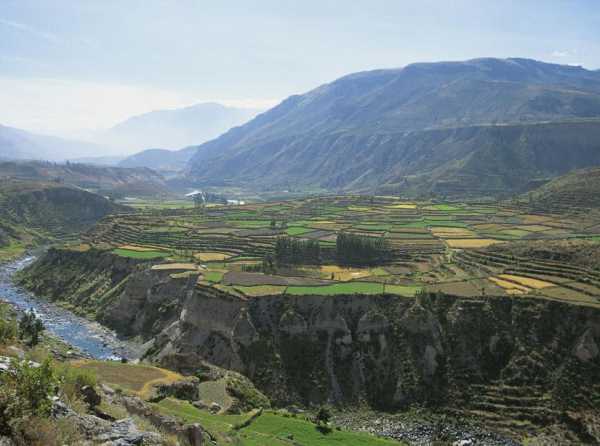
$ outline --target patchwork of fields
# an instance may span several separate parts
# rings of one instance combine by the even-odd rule
[[[552,242],[595,244],[600,240],[600,228],[593,214],[550,214],[532,213],[522,204],[405,202],[392,197],[344,196],[305,199],[285,202],[211,207],[204,209],[152,209],[141,213],[109,216],[84,236],[84,246],[113,251],[115,255],[151,261],[157,264],[174,263],[171,267],[161,268],[175,278],[189,279],[197,276],[198,287],[213,287],[244,298],[283,294],[394,294],[410,297],[422,290],[471,297],[503,295],[520,296],[526,295],[600,306],[600,272],[589,268],[546,259],[512,254],[507,247]],[[387,239],[391,253],[390,258],[380,265],[365,267],[341,267],[335,259],[336,238],[340,231]],[[264,258],[273,255],[276,238],[281,236],[318,241],[322,260],[320,265],[275,267],[266,272],[260,268]]]

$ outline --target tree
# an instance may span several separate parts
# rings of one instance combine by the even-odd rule
[[[41,319],[37,318],[33,310],[28,311],[30,312],[25,312],[21,318],[19,325],[19,337],[21,340],[29,338],[29,345],[34,346],[39,343],[39,335],[43,332],[45,328],[43,323]]]
[[[277,238],[275,246],[275,259],[278,265],[316,264],[319,264],[321,255],[319,242],[315,240],[302,240],[292,237],[284,236]]]
[[[328,424],[331,418],[331,413],[327,406],[321,406],[318,411],[315,418],[315,421],[319,423]]]
[[[339,265],[371,265],[381,263],[389,257],[390,253],[390,249],[388,241],[385,237],[376,237],[366,236],[344,232],[340,232],[336,239],[336,254]]]

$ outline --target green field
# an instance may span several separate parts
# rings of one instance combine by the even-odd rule
[[[296,445],[347,446],[400,446],[402,443],[373,436],[367,434],[333,429],[328,433],[321,433],[313,423],[300,416],[296,417],[285,415],[272,411],[265,411],[247,426],[242,428],[237,428],[250,418],[250,414],[236,415],[218,415],[197,409],[187,402],[167,398],[156,405],[161,413],[181,419],[188,423],[198,422],[209,431],[217,440],[219,445],[234,444],[242,446],[292,446]]]
[[[253,204],[241,206],[216,206],[203,209],[162,209],[108,217],[82,241],[101,250],[109,246],[115,255],[152,261],[194,262],[208,267],[198,283],[199,287],[213,287],[247,298],[277,295],[299,295],[382,294],[385,281],[387,295],[412,296],[422,288],[431,289],[435,285],[444,290],[455,290],[462,295],[478,296],[483,288],[469,285],[471,280],[484,278],[492,293],[515,296],[515,291],[498,286],[496,276],[508,270],[526,275],[531,270],[556,274],[555,268],[529,259],[527,253],[516,264],[512,257],[493,254],[502,247],[523,240],[543,247],[547,241],[578,239],[593,243],[598,238],[597,219],[594,214],[562,215],[534,213],[526,207],[504,203],[488,204],[413,202],[403,207],[394,197],[330,196],[273,203]],[[363,237],[383,237],[389,248],[389,257],[368,267],[385,267],[385,273],[366,273],[323,274],[319,265],[335,265],[338,261],[336,240],[341,231]],[[304,240],[310,232],[310,239],[318,242],[320,260],[311,265],[293,266],[273,264],[277,237]],[[591,295],[600,290],[600,278],[591,277],[584,268],[568,274],[574,281],[592,285]],[[568,294],[567,288],[542,290],[524,287],[524,295],[535,295],[551,299]],[[227,272],[227,285],[220,283]],[[272,259],[268,268],[262,259]],[[208,258],[211,253],[222,257]]]

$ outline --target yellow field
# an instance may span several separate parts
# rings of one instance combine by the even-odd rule
[[[545,223],[551,220],[551,217],[536,215],[531,215],[527,214],[529,215],[522,215],[523,223],[528,224],[534,224]]]
[[[494,244],[500,243],[504,243],[503,241],[492,239],[448,239],[444,242],[451,248],[465,249],[474,248],[482,248],[490,246]]]
[[[161,264],[152,266],[152,270],[166,271],[179,270],[191,271],[195,271],[199,268],[195,264],[189,263],[171,263],[169,264]]]
[[[329,279],[333,276],[333,280],[344,281],[349,281],[353,279],[356,279],[370,276],[371,274],[370,270],[365,268],[346,268],[340,267],[336,265],[323,265],[320,269],[323,277]]]
[[[130,245],[123,245],[118,247],[120,248],[118,249],[123,249],[133,251],[144,252],[151,251],[155,251],[158,249],[156,248],[144,246]]]
[[[400,203],[402,204],[397,204],[385,206],[385,208],[392,209],[416,209],[417,205],[413,203]]]
[[[74,367],[92,371],[100,380],[110,385],[116,385],[137,395],[143,398],[148,398],[153,394],[155,385],[172,383],[183,379],[182,375],[168,370],[141,364],[123,364],[119,362],[111,361],[77,360],[71,363]]]
[[[369,207],[355,206],[351,206],[353,205],[349,206],[348,205],[348,210],[355,211],[363,212],[367,212],[373,210],[373,209]]]
[[[552,229],[552,228],[548,226],[538,225],[519,225],[515,226],[516,229],[520,229],[532,232],[541,232]]]
[[[486,223],[484,224],[478,224],[473,226],[474,229],[481,231],[492,231],[504,229],[510,227],[506,225],[497,224],[493,223]]]
[[[507,294],[527,294],[530,290],[529,288],[495,277],[489,277],[488,279],[494,283],[501,287],[505,290]]]
[[[207,262],[208,261],[222,261],[232,257],[231,255],[219,252],[201,252],[203,253],[198,253],[194,255],[194,257],[201,261]]]
[[[478,235],[470,230],[464,228],[450,227],[435,227],[431,228],[431,232],[434,236],[444,238],[462,238],[475,237]]]
[[[537,279],[519,276],[507,274],[502,274],[498,276],[501,277],[500,278],[515,282],[526,287],[536,289],[541,289],[551,287],[556,285],[552,283]]]

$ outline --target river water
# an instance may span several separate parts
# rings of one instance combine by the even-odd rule
[[[33,262],[37,258],[33,256],[28,256],[18,260],[0,265],[0,299],[8,302],[21,311],[32,310],[43,322],[47,331],[61,339],[86,355],[96,359],[112,359],[116,360],[122,358],[135,359],[139,356],[138,349],[134,344],[118,339],[115,333],[95,322],[91,322],[74,314],[67,310],[42,299],[37,298],[32,294],[14,284],[12,278],[15,273]]]

